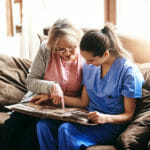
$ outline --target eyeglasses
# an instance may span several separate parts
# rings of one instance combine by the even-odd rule
[[[55,52],[60,53],[64,53],[67,49],[70,53],[71,52],[78,46],[71,46],[73,47],[63,48],[57,49],[56,47]]]

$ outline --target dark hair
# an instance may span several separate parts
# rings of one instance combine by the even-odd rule
[[[106,24],[103,29],[99,30],[93,29],[86,32],[82,38],[80,43],[80,47],[81,51],[85,51],[92,52],[94,56],[103,56],[104,52],[107,50],[109,50],[110,54],[115,55],[117,57],[127,57],[131,59],[132,61],[132,57],[130,53],[125,49],[123,47],[116,32],[115,31],[114,25],[110,24]]]

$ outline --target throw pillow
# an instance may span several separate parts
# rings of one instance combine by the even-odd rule
[[[141,64],[138,64],[138,66],[141,71],[144,77],[145,81],[145,82],[143,86],[143,88],[149,90],[150,92],[150,63],[145,63]]]
[[[142,98],[138,99],[137,98],[137,103],[135,113],[133,119],[129,125],[123,133],[122,132],[118,139],[118,145],[121,150],[136,150],[147,149],[148,143],[148,142],[150,139],[150,100],[150,63],[146,63],[144,64],[138,64],[139,68],[143,74],[145,81],[142,92]]]
[[[19,102],[24,95],[27,91],[26,87],[25,86],[25,80],[27,76],[28,70],[31,64],[31,61],[23,58],[18,58],[9,56],[2,54],[0,54],[0,91],[0,105],[6,105],[13,104]]]

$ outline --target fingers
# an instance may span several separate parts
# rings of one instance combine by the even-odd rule
[[[62,108],[65,109],[64,97],[61,97],[61,100]]]
[[[54,95],[55,91],[55,86],[56,85],[52,86],[51,91],[51,95]]]
[[[40,95],[36,95],[38,96],[34,96],[30,101],[30,102],[34,102],[38,100],[40,97]]]
[[[92,118],[96,116],[97,114],[97,112],[89,112],[88,115],[89,118]]]
[[[53,97],[52,99],[52,103],[56,105],[57,105],[61,103],[61,97]]]
[[[29,101],[34,103],[36,104],[39,104],[45,101],[49,100],[49,95],[47,94],[42,94],[40,95],[35,96]]]
[[[52,100],[53,104],[57,105],[61,103],[63,98],[63,93],[61,88],[58,84],[54,84],[51,89],[51,97],[50,97]]]
[[[99,114],[96,112],[89,112],[87,115],[89,120],[90,120],[96,123],[100,123],[99,120]]]
[[[36,101],[35,100],[35,104],[40,104],[45,101],[47,101],[47,100],[40,98],[42,99],[40,99]]]
[[[63,92],[61,88],[58,84],[54,84],[51,89],[51,95],[53,96],[57,96],[55,95],[59,96],[62,96],[63,94]]]

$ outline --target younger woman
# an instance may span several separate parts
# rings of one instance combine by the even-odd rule
[[[81,98],[72,97],[64,96],[65,100],[65,105],[79,106],[84,107],[88,105],[87,109],[89,112],[87,117],[98,125],[92,126],[88,126],[71,123],[63,123],[57,127],[59,132],[53,132],[56,130],[54,125],[40,120],[37,124],[37,131],[38,139],[41,146],[42,144],[41,150],[50,150],[51,148],[54,150],[58,148],[52,146],[58,144],[59,150],[76,150],[83,149],[89,146],[99,144],[114,144],[114,143],[118,136],[123,130],[127,122],[131,120],[133,116],[136,104],[136,98],[141,97],[141,92],[143,81],[143,77],[137,67],[133,64],[131,55],[123,48],[114,30],[111,25],[107,25],[101,30],[91,30],[86,33],[83,37],[80,44],[81,54],[85,59],[86,63],[83,68],[83,88]],[[56,99],[57,103],[60,103],[60,100]]]

